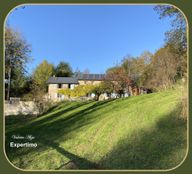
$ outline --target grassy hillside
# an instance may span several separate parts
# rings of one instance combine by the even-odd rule
[[[167,169],[177,166],[183,159],[186,152],[186,122],[179,118],[181,108],[180,103],[180,94],[174,90],[128,98],[97,102],[93,101],[85,102],[65,102],[54,108],[47,113],[37,118],[33,118],[18,116],[6,117],[6,149],[7,155],[11,162],[16,166],[23,169],[54,169],[62,170],[65,169]],[[37,142],[38,148],[9,148],[9,141],[20,142],[26,142],[26,140],[21,140],[17,141],[12,139],[12,135],[26,135],[31,134],[36,138],[31,142]]]

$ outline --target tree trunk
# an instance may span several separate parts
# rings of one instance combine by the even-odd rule
[[[8,79],[8,84],[7,95],[7,99],[8,101],[10,97],[10,93],[11,81],[11,68],[9,68]]]

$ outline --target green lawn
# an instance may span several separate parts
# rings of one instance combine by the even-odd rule
[[[33,118],[21,116],[14,116],[6,117],[6,153],[11,162],[16,166],[23,169],[39,170],[44,169],[48,170],[80,169],[169,169],[174,167],[182,161],[186,153],[186,146],[187,136],[186,138],[187,123],[179,117],[181,109],[180,99],[181,94],[175,90],[168,90],[168,91],[122,99],[111,100],[107,101],[71,102],[65,102],[54,108],[47,113],[37,118]],[[37,148],[9,148],[9,141],[20,142],[27,142],[21,140],[17,141],[12,139],[11,135],[24,135],[31,134],[36,138],[32,141],[38,144]]]

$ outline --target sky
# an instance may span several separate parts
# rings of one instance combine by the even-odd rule
[[[160,20],[158,14],[154,10],[154,5],[26,5],[24,9],[20,7],[16,10],[13,10],[7,17],[6,23],[11,27],[20,32],[27,42],[31,45],[32,51],[31,56],[33,60],[27,64],[27,70],[29,74],[33,72],[36,66],[42,62],[45,59],[56,66],[61,60],[69,63],[74,71],[78,70],[83,71],[88,69],[92,73],[104,73],[106,69],[121,63],[121,61],[126,55],[137,56],[141,55],[145,51],[149,51],[153,53],[158,49],[164,45],[164,33],[170,29],[170,23],[169,19]]]

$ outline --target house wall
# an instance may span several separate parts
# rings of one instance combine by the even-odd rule
[[[68,84],[62,84],[61,88],[65,89],[68,88]],[[59,88],[58,87],[58,89],[59,89]]]
[[[49,84],[48,89],[49,99],[53,100],[54,101],[59,101],[65,99],[66,96],[60,95],[58,95],[58,89],[65,89],[68,88],[68,84],[63,84],[62,83],[61,88],[58,88],[58,84]],[[147,93],[146,90],[138,88],[139,87],[133,86],[128,86],[127,96],[134,96]],[[72,89],[77,86],[80,85],[92,84],[95,85],[100,83],[103,81],[93,81],[79,80],[79,84],[71,84],[71,89]]]
[[[58,101],[59,100],[58,95],[58,89],[64,89],[68,88],[68,84],[63,84],[62,83],[61,88],[57,88],[59,87],[58,84],[49,84],[48,87],[48,94],[50,99],[54,101]],[[83,85],[90,84],[95,85],[101,83],[101,81],[85,80],[79,80],[79,82],[78,80],[79,84],[71,84],[71,89],[72,89],[77,86],[79,85]]]
[[[63,84],[62,83],[61,88],[57,88],[59,87],[58,84],[49,84],[48,86],[48,90],[49,98],[55,101],[58,101],[58,90],[61,89],[67,89],[68,88],[68,84]],[[79,85],[77,84],[71,84],[71,89],[72,89],[77,86]]]
[[[48,92],[49,96],[52,100],[57,100],[57,94],[58,88],[58,84],[49,84],[48,88]]]
[[[95,85],[101,83],[101,81],[97,81],[89,80],[80,80],[78,81],[80,85],[91,84]]]

